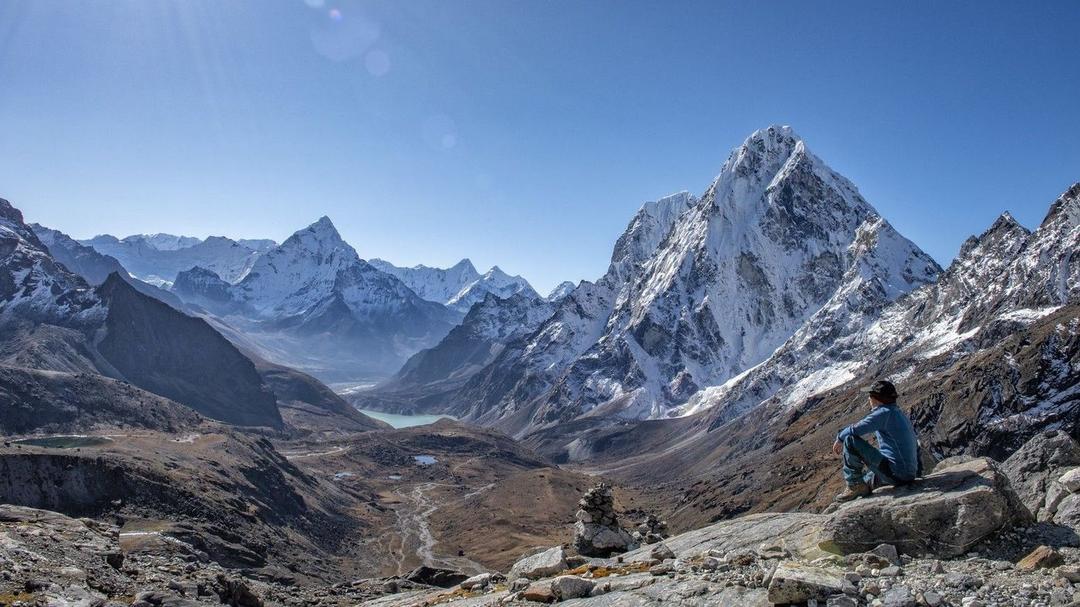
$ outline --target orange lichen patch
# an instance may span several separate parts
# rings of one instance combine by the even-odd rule
[[[18,602],[30,603],[34,600],[35,596],[29,593],[11,593],[7,594],[0,594],[0,606],[5,606],[12,605]]]
[[[574,575],[589,578],[602,578],[614,575],[626,575],[648,571],[649,567],[648,563],[634,562],[614,567],[609,567],[590,564],[583,565],[573,569],[564,572],[559,575]]]

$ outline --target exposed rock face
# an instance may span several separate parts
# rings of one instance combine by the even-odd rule
[[[448,588],[464,582],[469,579],[469,576],[456,571],[426,566],[422,566],[415,569],[405,576],[405,580],[427,585]]]
[[[615,511],[611,487],[605,483],[601,483],[588,490],[579,503],[580,508],[576,514],[577,521],[574,527],[574,546],[578,553],[585,556],[608,556],[614,553],[620,553],[637,547],[631,535],[619,526]]]
[[[882,543],[892,544],[906,554],[931,554],[948,557],[961,555],[993,534],[1020,522],[1031,521],[1030,515],[1009,486],[1007,477],[989,459],[979,458],[932,473],[909,488],[887,488],[878,490],[873,497],[861,499],[840,506],[822,528],[821,547],[826,550],[846,553],[867,551]]]
[[[263,382],[253,363],[203,320],[187,316],[162,303],[140,295],[114,274],[96,292],[108,306],[104,336],[97,345],[99,351],[123,377],[135,384],[189,406],[211,418],[241,425],[281,427],[282,423],[274,395]]]
[[[433,412],[459,414],[458,404],[451,399],[439,398],[441,394],[458,387],[490,363],[512,342],[532,332],[554,312],[554,305],[540,298],[517,293],[503,299],[491,294],[469,310],[461,324],[452,329],[448,335],[434,347],[423,350],[412,356],[394,376],[374,390],[360,396],[378,402],[380,409],[393,408],[398,401],[410,406]],[[416,405],[418,401],[442,401],[443,407]]]
[[[235,300],[231,291],[232,285],[222,279],[211,270],[198,266],[178,273],[172,285],[172,292],[186,301],[219,313],[227,313],[235,310],[240,306]]]
[[[1051,520],[1056,512],[1061,501],[1070,491],[1061,486],[1060,479],[1064,473],[1080,465],[1080,444],[1066,433],[1057,431],[1049,431],[1036,435],[1003,463],[1002,470],[1009,478],[1018,495],[1030,512],[1040,520]]]

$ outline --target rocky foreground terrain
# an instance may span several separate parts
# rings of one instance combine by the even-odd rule
[[[933,472],[910,487],[880,489],[871,497],[815,513],[801,512],[750,514],[666,538],[661,525],[635,529],[627,552],[594,558],[576,553],[587,525],[618,526],[621,519],[605,486],[592,489],[580,502],[576,541],[536,548],[504,568],[467,571],[451,568],[452,559],[387,577],[345,577],[325,584],[283,569],[227,567],[195,549],[145,549],[147,537],[161,544],[184,544],[183,538],[95,518],[74,518],[46,510],[0,505],[0,605],[101,605],[174,606],[227,604],[236,606],[285,605],[468,606],[549,603],[602,606],[683,605],[959,606],[1060,606],[1080,603],[1080,445],[1065,433],[1049,432],[1038,435],[1004,462],[961,456],[940,462]]]

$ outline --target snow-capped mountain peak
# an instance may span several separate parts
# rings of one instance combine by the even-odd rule
[[[734,151],[699,199],[684,192],[642,206],[616,244],[608,273],[596,283],[582,283],[516,352],[503,355],[465,387],[462,399],[484,399],[485,411],[465,413],[481,421],[510,419],[520,402],[536,403],[532,420],[506,421],[508,430],[522,432],[579,416],[662,417],[707,387],[721,385],[765,360],[809,322],[808,336],[844,332],[876,317],[884,306],[932,279],[940,269],[933,260],[882,220],[853,184],[815,157],[791,127],[774,126],[754,132]],[[504,374],[520,373],[527,370],[518,382],[508,382]]]
[[[1074,184],[1059,197],[1051,206],[1046,216],[1040,226],[1046,226],[1052,224],[1060,224],[1061,229],[1073,229],[1080,225],[1080,182]]]
[[[546,298],[547,301],[552,302],[558,302],[570,294],[576,287],[575,283],[570,281],[564,281],[553,288]]]
[[[541,299],[539,295],[523,277],[509,275],[497,266],[493,266],[487,272],[466,284],[453,296],[445,303],[450,307],[463,313],[468,311],[473,305],[482,301],[490,293],[500,298],[506,298],[518,293],[522,294],[531,299]]]
[[[465,275],[472,274],[478,274],[477,270],[472,262],[469,258],[464,258],[456,264],[448,269],[448,271]],[[417,267],[423,267],[422,265]]]
[[[314,251],[340,249],[349,249],[355,256],[355,250],[343,240],[329,217],[323,216],[317,221],[305,228],[297,231],[282,244],[292,248],[296,247]]]

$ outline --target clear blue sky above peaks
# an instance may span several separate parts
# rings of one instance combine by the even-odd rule
[[[399,264],[449,265],[464,257],[526,276],[542,291],[562,280],[595,279],[605,270],[612,245],[640,203],[677,191],[703,192],[728,155],[751,131],[773,124],[791,124],[817,155],[849,178],[895,226],[945,265],[968,235],[983,231],[1005,209],[1033,228],[1056,196],[1080,177],[1080,2],[672,2],[592,1],[112,0],[105,2],[3,0],[0,4],[0,192],[33,220],[78,236],[150,232],[282,239],[326,213],[363,257],[381,257]]]

